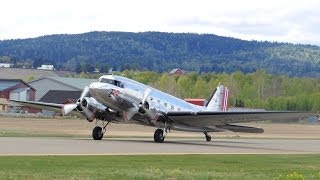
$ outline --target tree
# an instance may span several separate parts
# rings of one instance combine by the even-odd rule
[[[182,98],[190,98],[192,97],[192,93],[193,85],[191,81],[188,77],[189,76],[181,76],[177,81],[177,92],[178,90],[177,94]]]
[[[208,98],[209,96],[208,90],[207,86],[205,82],[202,78],[197,78],[197,80],[194,86],[194,88],[192,92],[192,97],[197,98]]]
[[[39,67],[44,64],[44,60],[42,58],[38,58],[34,60],[33,63],[33,67],[35,68]]]
[[[82,71],[82,69],[80,63],[77,63],[74,70],[75,70],[76,73],[81,73]]]
[[[4,56],[0,57],[0,62],[5,63],[9,63],[11,59],[11,58],[7,56]]]

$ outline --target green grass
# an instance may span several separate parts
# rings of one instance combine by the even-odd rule
[[[131,156],[126,156],[0,156],[0,179],[320,179],[320,155],[155,155]]]

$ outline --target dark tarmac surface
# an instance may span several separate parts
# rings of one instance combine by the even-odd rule
[[[18,137],[0,137],[0,155],[101,155],[150,154],[268,154],[272,153],[281,154],[297,154],[320,153],[320,140],[282,139],[214,139],[210,142],[207,142],[201,139],[181,139],[167,138],[164,143],[154,143],[152,138],[106,138],[100,141],[95,141],[91,139],[54,138]]]

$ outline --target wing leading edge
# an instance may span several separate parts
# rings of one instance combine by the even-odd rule
[[[62,109],[64,105],[63,104],[49,103],[42,102],[28,101],[11,100],[9,101],[15,102],[22,105],[35,108],[48,110],[62,113]]]
[[[9,101],[15,102],[17,103],[25,106],[34,108],[47,110],[57,112],[63,114],[63,107],[65,106],[64,104],[48,103],[43,102],[27,101],[11,100]],[[71,114],[79,117],[83,117],[80,113],[75,110],[74,109],[71,113]]]

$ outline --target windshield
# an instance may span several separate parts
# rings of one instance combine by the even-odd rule
[[[113,80],[102,78],[99,80],[99,82],[111,84],[115,85],[115,81]]]
[[[99,78],[99,82],[111,84],[122,88],[124,87],[123,83],[119,81],[115,80],[108,79],[104,78],[101,78],[100,80]]]

